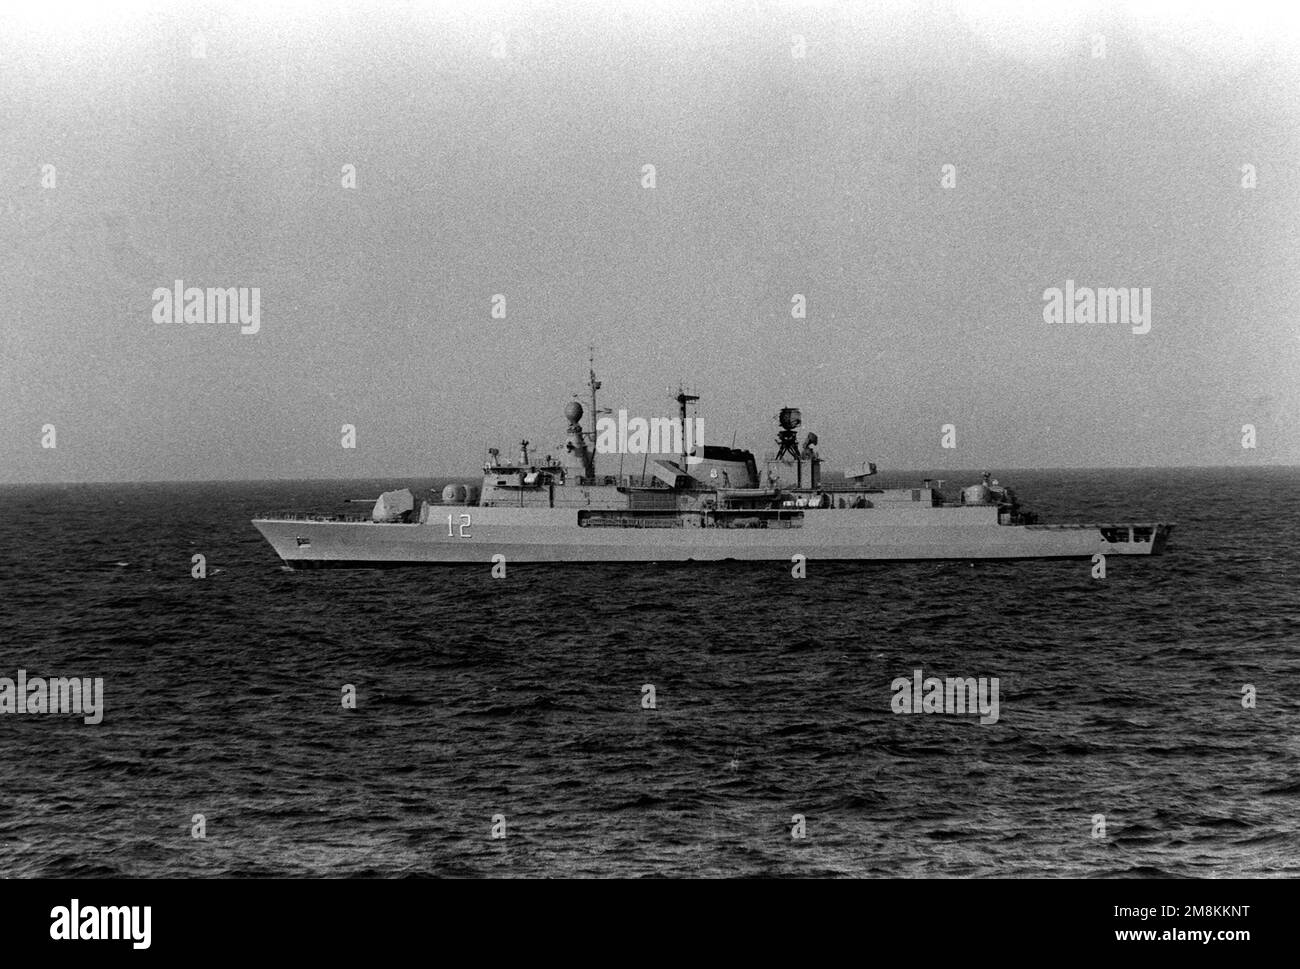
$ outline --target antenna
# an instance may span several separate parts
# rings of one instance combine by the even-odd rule
[[[687,447],[687,404],[699,402],[699,394],[687,394],[679,383],[678,393],[675,398],[679,405],[682,450],[681,454],[682,458],[681,466],[684,472],[689,467]]]
[[[591,396],[591,413],[590,417],[591,427],[590,435],[591,443],[591,463],[593,478],[595,473],[595,454],[597,438],[598,409],[597,404],[597,391],[602,387],[602,383],[597,379],[594,369],[594,344],[590,344],[589,349],[589,385]]]

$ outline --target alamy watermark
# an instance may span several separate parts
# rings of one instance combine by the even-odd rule
[[[82,906],[78,898],[72,898],[69,906],[56,906],[51,911],[50,938],[56,941],[88,941],[122,940],[132,942],[132,948],[139,950],[148,949],[151,944],[151,906]]]
[[[934,677],[923,678],[923,670],[913,669],[912,678],[898,677],[891,682],[892,699],[891,708],[895,714],[980,714],[980,723],[986,725],[997,723],[999,716],[999,679],[995,677],[940,678]]]
[[[675,418],[628,418],[627,410],[619,409],[617,419],[607,416],[597,419],[596,452],[603,454],[687,454],[686,463],[693,465],[704,461],[704,427],[702,418],[685,419]]]
[[[1076,287],[1074,280],[1068,278],[1064,288],[1052,287],[1043,291],[1044,308],[1041,315],[1045,323],[1052,324],[1099,323],[1129,325],[1133,334],[1140,335],[1150,332],[1152,307],[1150,287],[1109,288]]]
[[[224,325],[228,322],[239,321],[241,334],[252,335],[260,331],[260,287],[248,287],[186,287],[181,279],[176,279],[172,288],[158,287],[152,293],[153,307],[151,315],[153,322],[170,324],[176,322]]]
[[[29,679],[24,669],[18,669],[16,680],[0,676],[0,714],[9,713],[27,714],[44,713],[81,714],[85,724],[99,724],[103,717],[103,678],[56,677],[52,678],[33,677]]]

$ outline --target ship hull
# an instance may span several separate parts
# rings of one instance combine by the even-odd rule
[[[581,513],[572,509],[536,509],[430,506],[424,523],[384,523],[330,520],[305,516],[268,516],[252,521],[287,566],[298,567],[366,568],[426,565],[490,565],[502,555],[507,563],[790,561],[799,554],[807,560],[890,561],[1061,558],[1090,558],[1094,555],[1148,555],[1161,553],[1173,526],[1157,523],[1078,525],[999,525],[995,508],[917,508],[904,513],[811,508],[781,527],[726,528],[676,523],[669,527],[596,527],[580,525]]]

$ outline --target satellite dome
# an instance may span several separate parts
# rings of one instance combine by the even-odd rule
[[[570,401],[565,408],[565,415],[567,420],[571,423],[578,423],[581,419],[584,412],[581,404],[576,401]]]

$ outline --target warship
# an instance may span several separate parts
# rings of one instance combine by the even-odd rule
[[[418,499],[408,488],[381,493],[368,515],[282,512],[259,515],[252,522],[289,568],[367,568],[448,564],[746,561],[889,560],[900,561],[1059,558],[1161,554],[1174,526],[1163,522],[1047,524],[1022,507],[1013,490],[985,473],[980,481],[945,496],[941,481],[926,479],[911,488],[872,488],[875,465],[865,461],[832,480],[824,480],[817,435],[807,431],[800,442],[801,411],[793,406],[779,409],[775,452],[766,454],[762,474],[752,451],[691,442],[687,408],[700,397],[677,390],[680,418],[670,423],[679,433],[659,435],[674,446],[645,453],[639,475],[599,473],[598,382],[592,365],[588,383],[591,397],[590,430],[583,429],[584,406],[574,398],[564,409],[567,428],[562,457],[536,460],[523,440],[517,461],[502,460],[498,448],[489,448],[480,487],[448,484],[440,494]]]

